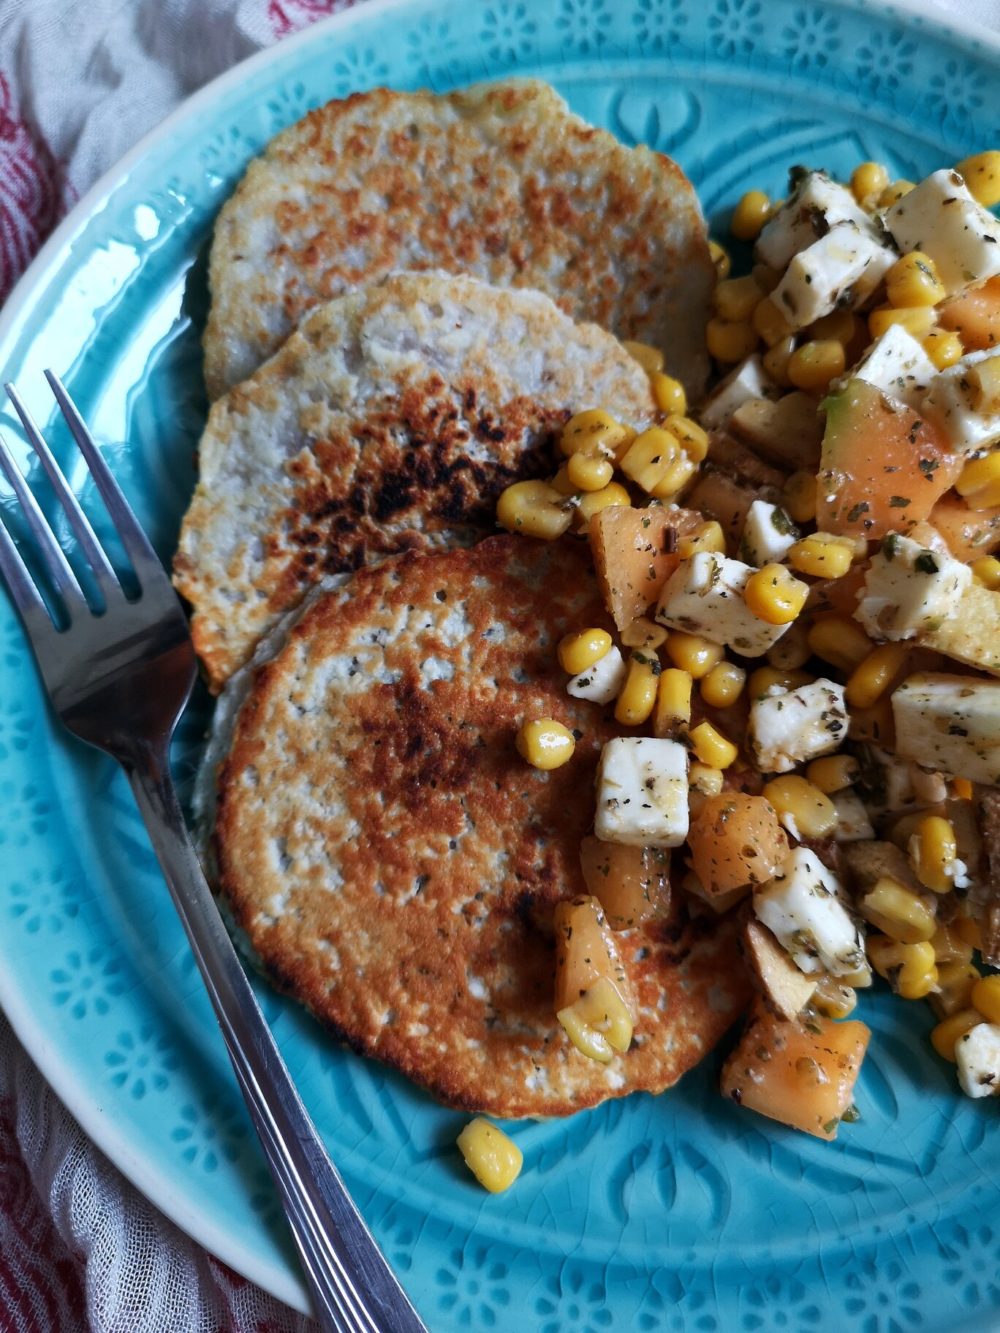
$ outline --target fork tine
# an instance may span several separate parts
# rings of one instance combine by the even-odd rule
[[[82,453],[116,529],[141,583],[144,575],[157,575],[165,577],[162,565],[107,465],[71,397],[54,372],[46,370],[45,375],[65,419]]]
[[[6,383],[6,392],[15,409],[30,443],[39,458],[87,559],[105,593],[112,589],[118,590],[119,584],[113,568],[99,543],[87,517],[69,486],[62,471],[47,445],[45,440],[13,384]]]
[[[40,509],[32,491],[27,484],[2,436],[0,436],[0,468],[10,483],[23,509],[28,525],[43,556],[48,572],[71,614],[89,610],[75,575]]]
[[[0,519],[0,572],[17,609],[33,634],[39,623],[40,615],[51,628],[51,617],[4,523]]]

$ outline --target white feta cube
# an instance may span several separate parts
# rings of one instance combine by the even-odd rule
[[[844,699],[845,687],[825,678],[819,678],[813,682],[789,691],[768,694],[751,702],[748,739],[759,769],[766,773],[782,773],[790,771],[800,763],[836,750],[846,737],[848,720]]]
[[[699,635],[716,644],[730,646],[744,656],[753,657],[762,656],[788,629],[789,625],[772,625],[756,617],[747,607],[744,598],[745,584],[754,571],[749,565],[714,552],[699,552],[681,564],[662,589],[655,618],[668,627]]]
[[[848,221],[836,225],[824,236],[792,258],[779,284],[772,294],[772,299],[794,329],[801,329],[838,307],[859,308],[875,289],[898,256],[869,231]]]
[[[871,840],[876,836],[866,808],[860,797],[852,789],[846,789],[836,793],[831,797],[837,816],[837,824],[832,835],[835,841],[840,843]]]
[[[604,705],[616,699],[624,683],[627,673],[627,667],[620,651],[616,646],[612,646],[600,659],[590,667],[571,678],[566,686],[567,692],[572,696]]]
[[[971,569],[949,555],[927,549],[911,538],[891,532],[885,538],[879,551],[872,559],[865,577],[864,590],[854,615],[870,635],[878,639],[902,640],[933,632],[956,613],[961,595],[972,581]]]
[[[902,252],[921,251],[932,258],[949,296],[983,283],[1000,272],[1000,222],[974,199],[961,176],[953,170],[942,169],[927,177],[884,214],[884,222]]]
[[[885,394],[915,408],[924,396],[930,383],[939,373],[916,338],[899,324],[893,324],[875,341],[852,374],[881,390]]]
[[[921,410],[946,436],[952,448],[964,454],[975,453],[1000,438],[1000,413],[983,413],[975,405],[977,392],[968,377],[968,370],[977,363],[998,356],[996,347],[969,353],[953,365],[935,374],[921,403]]]
[[[785,510],[779,506],[758,499],[753,501],[748,511],[739,547],[739,558],[747,564],[758,568],[768,563],[781,561],[789,549],[799,538],[801,534]]]
[[[769,928],[803,973],[825,971],[834,976],[850,975],[865,965],[864,943],[858,926],[840,898],[841,887],[836,877],[809,848],[797,847],[790,852],[777,876],[753,893],[753,910],[758,919]]]
[[[968,1096],[975,1099],[1000,1095],[1000,1026],[984,1022],[975,1026],[957,1040],[955,1051],[958,1079],[963,1092]]]
[[[612,739],[604,745],[597,775],[595,834],[600,840],[631,845],[670,848],[683,844],[688,832],[688,760],[686,748],[677,742],[664,739],[625,737]]]
[[[871,226],[869,217],[857,203],[851,191],[820,171],[811,171],[804,178],[774,218],[762,229],[756,245],[755,258],[775,269],[783,270],[793,256],[809,246],[838,223],[851,222],[863,230]]]
[[[896,752],[899,757],[935,767],[947,775],[995,785],[1000,783],[1000,681],[942,673],[911,674],[892,694],[892,704],[896,734]]]
[[[766,374],[759,356],[754,354],[738,366],[721,382],[701,408],[699,419],[705,430],[719,430],[724,428],[738,408],[748,401],[776,396],[779,390]]]

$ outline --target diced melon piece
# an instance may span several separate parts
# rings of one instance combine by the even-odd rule
[[[955,493],[948,493],[941,498],[931,512],[929,521],[936,528],[954,557],[965,562],[973,561],[996,550],[1000,543],[1000,506],[972,511],[965,501]]]
[[[788,852],[787,838],[773,807],[764,797],[731,791],[707,799],[691,821],[688,840],[694,872],[706,893],[717,896],[749,884],[761,884],[771,879],[785,860]]]
[[[946,302],[939,307],[939,321],[942,327],[958,332],[966,351],[987,349],[1000,345],[1000,277],[994,277],[983,285]]]
[[[668,529],[673,529],[677,539],[695,532],[703,522],[701,515],[691,510],[661,506],[634,508],[615,505],[601,510],[590,520],[589,535],[597,576],[606,605],[619,631],[624,630],[656,600],[664,583],[681,561],[676,549],[668,550]]]

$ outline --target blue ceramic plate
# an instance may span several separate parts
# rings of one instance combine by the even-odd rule
[[[861,159],[879,159],[908,179],[1000,141],[997,48],[901,10],[787,0],[375,0],[253,60],[199,94],[98,185],[54,236],[3,313],[0,366],[44,421],[51,416],[41,368],[62,371],[164,559],[169,559],[194,478],[192,455],[205,414],[198,334],[205,307],[205,254],[213,218],[250,158],[278,130],[321,101],[380,83],[441,89],[517,71],[549,78],[581,114],[631,143],[642,140],[675,156],[692,176],[719,235],[732,202],[751,184],[781,195],[788,165],[803,162],[846,173]],[[996,1231],[1000,1158],[996,1103],[970,1103],[957,1094],[952,1070],[929,1053],[927,1009],[866,995],[861,1012],[876,1030],[857,1096],[863,1118],[830,1147],[737,1110],[718,1097],[714,1060],[661,1099],[640,1095],[561,1122],[512,1126],[526,1169],[507,1196],[487,1197],[461,1167],[452,1143],[462,1122],[393,1075],[343,1052],[295,1007],[261,987],[261,1000],[304,1096],[356,1199],[432,1329],[651,1330],[980,1329],[1000,1303],[1000,1237]],[[205,997],[124,783],[112,765],[53,730],[18,623],[0,597],[0,999],[33,1056],[88,1132],[133,1181],[173,1219],[235,1268],[304,1309],[303,1289]],[[189,780],[207,713],[204,701],[187,718],[177,744],[178,774]],[[0,421],[9,439],[20,439],[8,412]]]

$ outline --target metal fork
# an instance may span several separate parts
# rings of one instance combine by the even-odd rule
[[[12,384],[6,390],[70,524],[106,605],[102,614],[94,615],[74,572],[1,436],[0,467],[14,490],[48,578],[62,603],[69,627],[58,629],[4,523],[0,521],[0,571],[23,621],[54,711],[71,733],[115,758],[125,771],[211,999],[238,1080],[290,1223],[321,1327],[343,1333],[417,1333],[426,1330],[386,1262],[321,1143],[268,1028],[223,923],[187,832],[169,771],[168,744],[196,679],[196,660],[185,617],[168,578],[65,388],[52,372],[45,371],[52,392],[91,473],[139,582],[139,597],[128,600],[108,558],[42,436]]]

